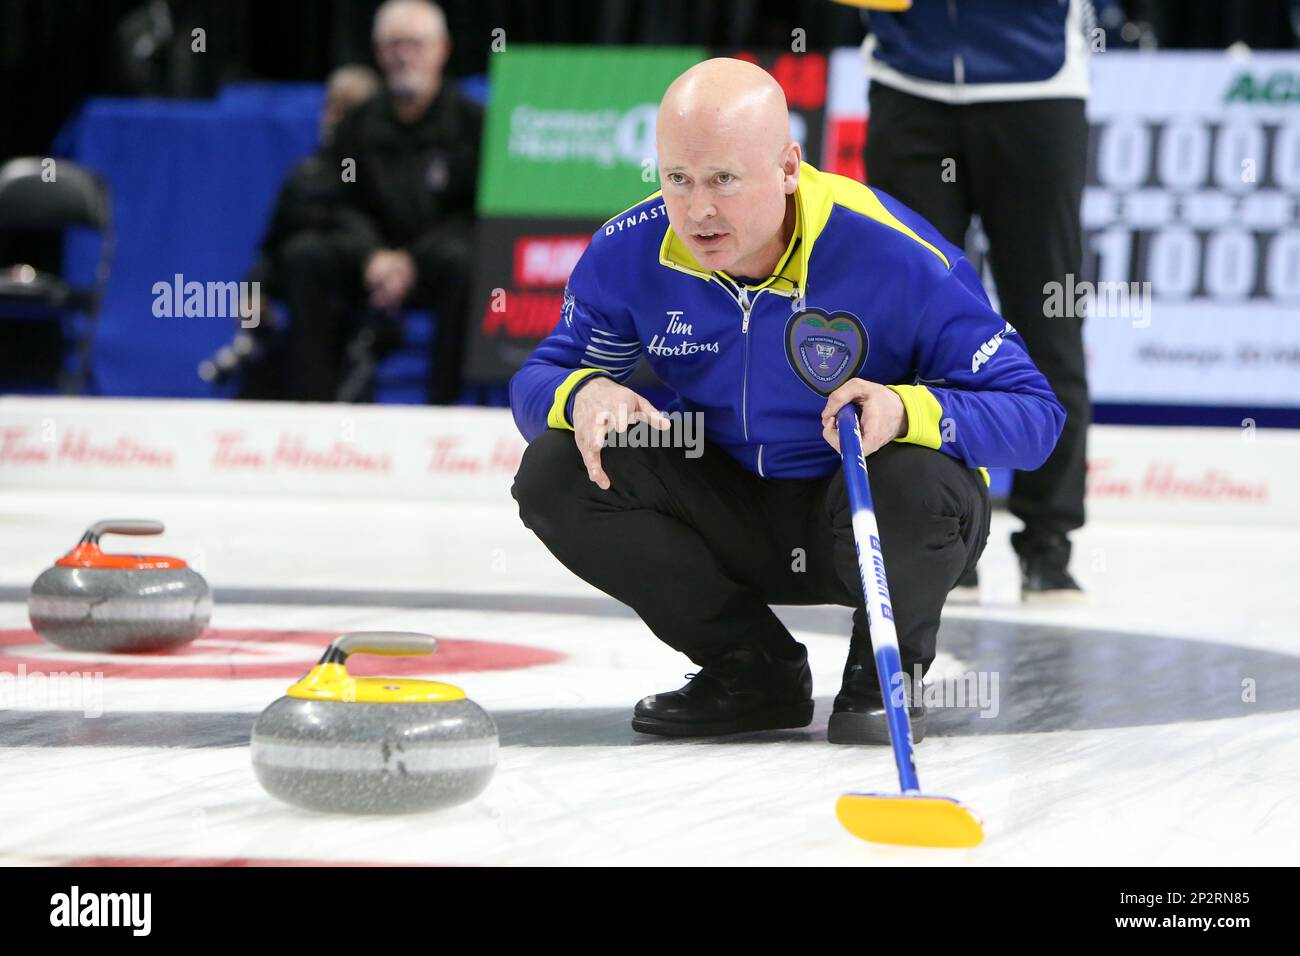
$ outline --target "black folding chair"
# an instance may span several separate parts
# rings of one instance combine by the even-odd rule
[[[19,306],[24,313],[48,311],[62,319],[65,345],[71,339],[75,353],[71,368],[60,375],[60,391],[78,395],[85,387],[93,338],[114,249],[109,190],[98,176],[68,159],[14,158],[0,167],[0,227],[1,231],[60,233],[74,227],[86,227],[96,231],[100,238],[100,254],[91,286],[71,285],[58,276],[21,263],[0,267],[0,308]],[[77,329],[77,315],[84,318],[83,328]]]

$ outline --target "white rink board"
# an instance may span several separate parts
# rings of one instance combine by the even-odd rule
[[[0,399],[0,487],[20,488],[188,491],[209,493],[367,496],[425,499],[493,500],[506,498],[525,445],[506,409],[433,408],[181,400],[38,398],[4,397]]]
[[[428,408],[179,401],[0,397],[0,488],[19,490],[111,491],[357,497],[373,500],[508,502],[510,485],[525,446],[507,409]],[[1094,426],[1089,433],[1089,517],[1150,520],[1300,524],[1300,497],[1288,490],[1300,466],[1300,432],[1251,428],[1169,428]]]

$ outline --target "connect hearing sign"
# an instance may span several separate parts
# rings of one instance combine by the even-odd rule
[[[703,49],[692,48],[591,50],[587,48],[523,47],[492,57],[490,81],[492,93],[488,114],[482,186],[478,200],[481,216],[594,217],[597,225],[658,188],[654,137],[656,112],[662,92],[675,77],[706,56]]]

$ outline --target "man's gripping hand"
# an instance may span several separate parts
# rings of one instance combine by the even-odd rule
[[[603,490],[608,490],[611,483],[601,464],[601,452],[607,434],[611,427],[622,433],[631,425],[643,421],[660,430],[671,428],[671,421],[639,394],[609,378],[594,376],[581,384],[574,398],[572,420],[576,442],[591,480]]]
[[[901,399],[894,391],[879,384],[854,377],[832,392],[821,414],[824,438],[836,451],[840,450],[836,414],[845,404],[852,402],[858,405],[858,414],[864,455],[868,456],[889,442],[907,434],[909,424],[906,410]]]

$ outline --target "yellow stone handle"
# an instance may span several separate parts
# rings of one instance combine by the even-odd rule
[[[343,664],[350,655],[359,653],[386,656],[427,656],[437,652],[437,640],[429,635],[412,632],[352,632],[340,636],[333,641],[320,660],[321,664],[332,663]]]

